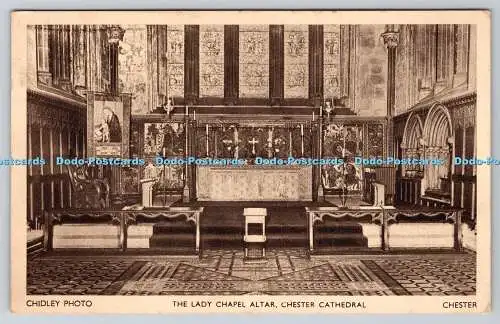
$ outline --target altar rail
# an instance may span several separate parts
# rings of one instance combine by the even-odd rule
[[[381,226],[380,235],[381,246],[379,247],[384,251],[390,251],[390,246],[389,241],[390,225],[398,223],[407,220],[418,219],[424,222],[452,223],[454,225],[453,230],[453,247],[455,251],[462,251],[462,232],[461,227],[463,210],[455,208],[428,208],[424,207],[414,208],[397,208],[390,206],[380,207],[362,206],[355,209],[341,209],[337,207],[306,207],[306,211],[308,215],[309,248],[310,252],[314,252],[314,225],[319,222],[324,222],[325,217],[329,217],[337,220],[344,220],[353,219],[358,222],[365,222]]]
[[[108,221],[112,224],[120,226],[119,247],[121,251],[127,250],[128,227],[139,222],[136,220],[140,217],[150,220],[162,219],[171,219],[181,217],[185,217],[186,222],[192,222],[195,226],[195,250],[197,254],[201,255],[200,244],[200,216],[203,211],[203,207],[196,208],[182,207],[170,207],[168,208],[156,208],[139,210],[132,208],[127,208],[116,210],[100,210],[78,209],[52,210],[45,211],[44,215],[43,234],[43,246],[46,251],[51,251],[53,248],[53,233],[54,225],[70,224],[69,220],[76,221],[88,218],[87,223],[91,223],[91,221]]]

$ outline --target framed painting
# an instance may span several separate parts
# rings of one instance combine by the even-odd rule
[[[129,154],[129,135],[130,127],[131,99],[131,94],[122,94],[114,95],[107,93],[88,92],[87,95],[87,144],[88,156],[99,157],[118,157],[127,158]]]

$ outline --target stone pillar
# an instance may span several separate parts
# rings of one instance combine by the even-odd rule
[[[435,37],[436,31],[436,25],[417,25],[417,60],[419,80],[419,94],[418,99],[420,100],[433,94],[433,90],[436,79],[435,75],[436,67],[436,41]]]
[[[436,81],[434,89],[434,92],[437,93],[451,86],[452,81],[453,65],[453,38],[453,25],[441,24],[437,26],[437,42],[436,69]]]
[[[59,77],[58,84],[60,88],[66,91],[72,91],[72,85],[70,77],[71,75],[71,68],[70,45],[70,25],[60,25],[59,30],[59,42],[58,46],[59,52],[59,59],[60,73]]]
[[[84,92],[87,88],[87,76],[86,72],[87,68],[87,49],[88,45],[87,30],[88,26],[74,25],[72,31],[72,37],[73,67],[73,72],[72,77],[74,89],[79,95],[84,95]]]
[[[118,75],[118,60],[119,48],[118,50],[119,43],[123,38],[125,31],[123,28],[118,25],[112,25],[107,28],[109,51],[109,56],[110,88],[111,94],[118,95],[118,84],[119,80]]]
[[[386,31],[382,35],[384,43],[387,47],[388,53],[387,88],[387,118],[388,122],[387,127],[387,156],[394,156],[394,152],[393,141],[394,143],[393,119],[395,112],[395,68],[397,51],[396,50],[399,40],[399,34],[397,25],[386,25]]]
[[[118,96],[118,84],[119,80],[118,75],[118,50],[119,42],[123,40],[125,30],[117,25],[111,25],[106,29],[109,48],[109,62],[108,62],[110,81],[110,91],[114,96]],[[112,167],[111,174],[112,179],[111,184],[111,199],[113,204],[118,205],[122,205],[123,203],[121,188],[121,167]]]
[[[467,73],[469,54],[469,25],[453,25],[453,40],[454,48],[453,63],[453,87],[455,87],[465,83],[467,80]]]
[[[52,73],[50,72],[49,59],[49,27],[46,25],[40,25],[36,27],[36,40],[37,62],[37,82],[47,85],[52,85]]]

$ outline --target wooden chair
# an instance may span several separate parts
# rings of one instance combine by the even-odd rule
[[[72,197],[71,206],[74,208],[79,208],[100,209],[109,207],[110,205],[109,195],[110,191],[110,187],[107,179],[91,178],[88,166],[67,166],[68,173],[72,189]]]

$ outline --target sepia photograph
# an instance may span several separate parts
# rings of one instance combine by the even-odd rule
[[[490,154],[490,37],[489,11],[359,12],[305,11],[159,12],[17,12],[12,15],[13,59],[13,158],[42,159],[44,163],[12,167],[12,301],[14,311],[24,313],[100,313],[245,312],[314,313],[487,312],[490,307],[490,165],[498,164]]]

